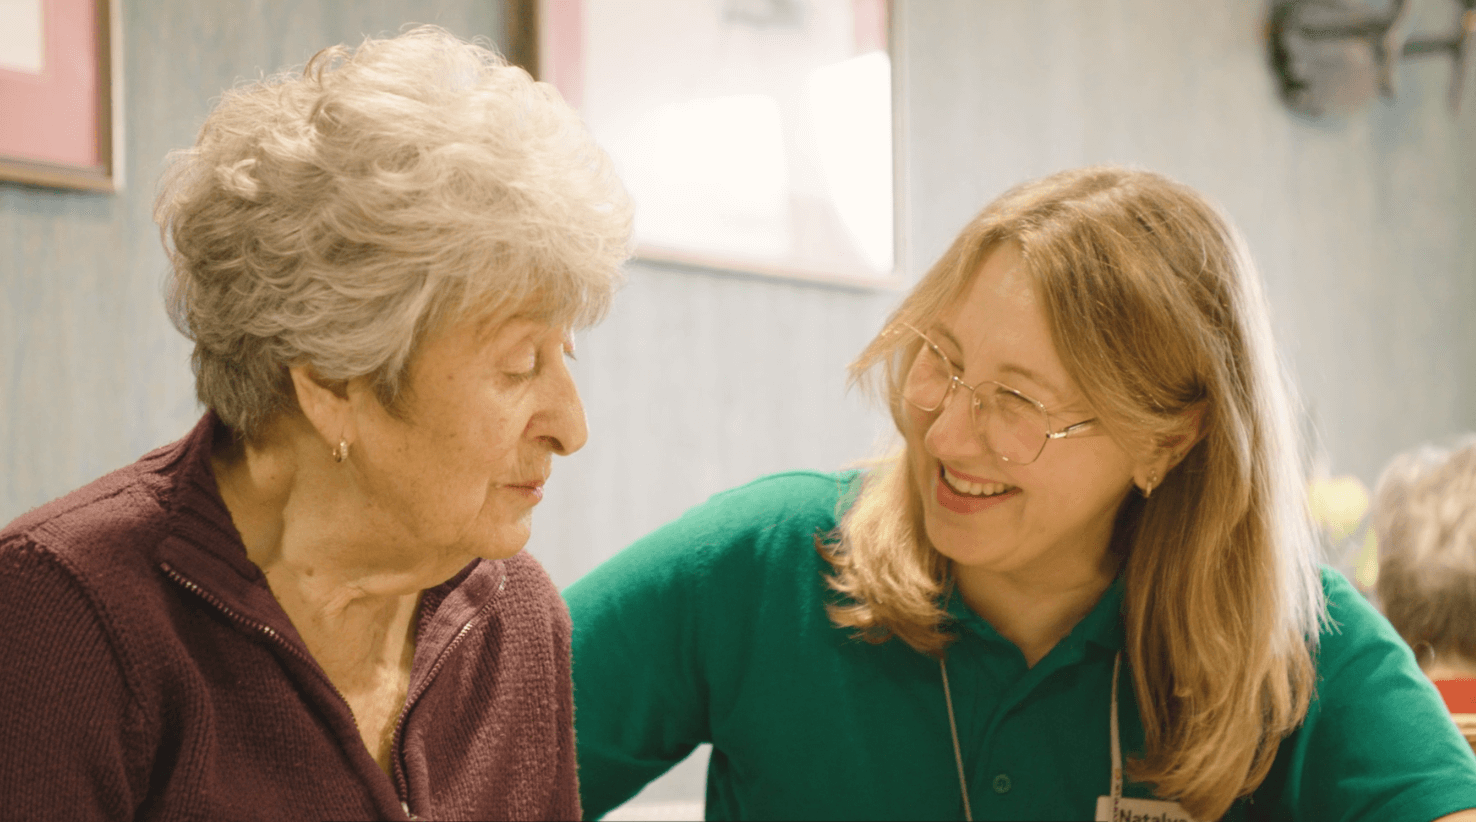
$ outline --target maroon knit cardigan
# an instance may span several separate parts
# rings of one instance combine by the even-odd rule
[[[546,573],[530,555],[476,563],[422,596],[408,699],[393,741],[393,778],[382,772],[362,742],[350,709],[309,652],[247,554],[216,488],[209,460],[213,440],[228,434],[209,413],[186,438],[19,518],[0,531],[0,816],[16,819],[118,820],[571,819],[580,817],[572,724],[568,612]]]

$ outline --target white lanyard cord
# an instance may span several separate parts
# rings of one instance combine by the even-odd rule
[[[1111,799],[1112,809],[1110,819],[1114,820],[1118,819],[1118,805],[1121,797],[1122,781],[1121,757],[1119,747],[1119,732],[1117,699],[1121,654],[1119,650],[1114,659],[1111,689],[1110,739],[1112,772],[1111,787]]]
[[[965,821],[972,822],[972,818],[967,785],[962,759],[954,711],[951,696],[945,660],[940,657],[940,666],[953,746],[964,810]]]
[[[1121,757],[1119,747],[1119,733],[1117,701],[1121,656],[1120,650],[1114,658],[1111,688],[1110,741],[1112,770],[1111,787],[1111,798],[1112,810],[1109,819],[1118,819],[1118,805],[1121,797],[1122,781]],[[972,817],[957,728],[945,660],[940,657],[939,661],[952,741],[964,809],[965,821],[972,822]]]

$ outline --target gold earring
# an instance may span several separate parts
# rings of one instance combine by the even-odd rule
[[[1143,495],[1145,499],[1150,497],[1154,489],[1158,483],[1158,476],[1155,470],[1150,476],[1143,491]]]
[[[347,459],[349,452],[349,444],[343,439],[341,439],[339,445],[331,452],[335,463],[341,463]]]

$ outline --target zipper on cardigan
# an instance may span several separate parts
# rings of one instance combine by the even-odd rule
[[[356,730],[360,730],[352,708],[334,683],[322,672],[321,667],[311,655],[295,646],[269,625],[248,618],[233,609],[201,586],[179,573],[167,562],[161,562],[161,568],[169,578],[213,607],[232,620],[261,634],[309,666],[323,682],[327,684],[347,709]],[[410,820],[420,820],[417,816],[410,812],[408,802],[408,789],[400,767],[396,771],[401,805]],[[398,746],[399,727],[409,706],[408,700],[397,721],[394,745]],[[463,635],[471,624],[462,629]]]
[[[346,699],[331,680],[322,672],[321,667],[316,660],[280,635],[280,633],[270,626],[246,617],[233,609],[217,597],[173,568],[168,562],[161,562],[161,568],[168,577],[234,621],[265,636],[276,645],[284,649],[309,666],[323,682],[327,684],[348,710],[349,714],[358,730],[357,720]]]
[[[284,638],[272,627],[240,614],[214,595],[176,570],[167,562],[161,562],[160,567],[170,579],[201,599],[232,620],[262,635],[303,662],[329,687],[345,706],[357,731],[359,726],[351,708],[337,687],[322,671],[316,660]],[[402,808],[410,820],[420,820],[410,809],[408,801],[409,788],[400,759],[401,735],[404,722],[414,701],[425,692],[454,647],[459,643],[475,624],[477,616],[473,616],[439,654],[436,661],[414,694],[408,697],[397,719],[392,740],[392,751],[395,758],[395,780]],[[506,577],[505,572],[497,585],[500,593],[505,587]]]
[[[395,765],[394,770],[398,789],[403,799],[402,806],[411,820],[418,819],[410,810],[408,805],[409,789],[400,755],[402,743],[402,727],[414,703],[425,692],[452,651],[469,632],[484,609],[479,609],[477,614],[470,618],[440,653],[420,685],[413,693],[408,695],[403,709],[397,719],[392,738],[392,750],[395,756]],[[498,583],[497,592],[503,591],[506,580],[505,572]]]

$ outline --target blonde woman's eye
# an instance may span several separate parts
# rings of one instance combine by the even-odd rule
[[[1029,404],[1029,401],[1021,395],[1014,391],[1003,388],[997,388],[994,393],[998,400],[1012,404]]]

